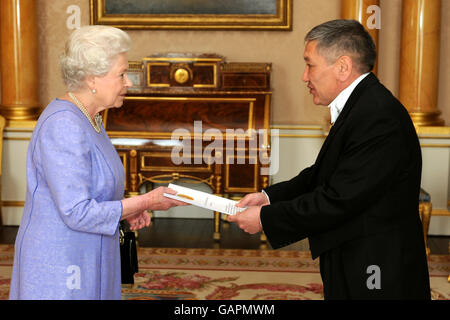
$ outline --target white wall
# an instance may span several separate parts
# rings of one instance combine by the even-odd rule
[[[422,130],[419,134],[423,156],[422,187],[430,193],[433,206],[433,215],[431,219],[429,235],[450,235],[450,216],[449,209],[450,187],[450,128],[444,128],[437,130]],[[8,225],[20,225],[26,186],[26,153],[31,132],[31,128],[7,128],[4,134],[3,170],[2,183],[2,197],[3,203],[2,210],[3,224]],[[299,171],[313,164],[316,157],[325,138],[326,134],[322,128],[317,126],[277,126],[272,129],[279,130],[279,170],[272,178],[272,183],[283,181],[297,175]],[[174,208],[166,212],[155,212],[155,217],[166,217],[213,218],[213,213],[206,210],[189,207]],[[201,191],[212,192],[206,185],[196,185]],[[449,216],[437,216],[447,213]],[[276,141],[272,140],[272,148]]]
[[[422,148],[422,159],[423,163],[422,172],[422,188],[426,190],[431,196],[431,200],[433,208],[432,218],[430,222],[429,235],[450,235],[450,214],[449,210],[450,190],[450,137],[447,135],[434,135],[424,134],[419,136]],[[448,216],[440,216],[445,213]]]

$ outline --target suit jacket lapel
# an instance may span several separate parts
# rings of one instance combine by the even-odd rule
[[[320,162],[324,155],[337,131],[340,129],[362,93],[368,86],[378,81],[377,77],[371,72],[370,74],[359,83],[353,91],[333,126],[331,128],[328,135],[323,144],[318,156],[316,160],[316,165]]]

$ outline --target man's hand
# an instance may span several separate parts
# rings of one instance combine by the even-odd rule
[[[236,205],[236,207],[260,206],[262,206],[270,204],[268,199],[266,195],[261,192],[257,192],[259,193],[254,193],[248,194],[241,199]]]
[[[260,221],[260,214],[261,206],[251,206],[244,211],[235,215],[231,215],[227,217],[227,221],[236,223],[241,229],[250,234],[254,234],[263,230]]]

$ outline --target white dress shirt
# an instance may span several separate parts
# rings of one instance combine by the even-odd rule
[[[355,88],[369,73],[365,73],[360,76],[355,80],[346,88],[339,93],[339,94],[328,106],[330,109],[331,119],[331,123],[334,124],[345,105],[351,94]]]

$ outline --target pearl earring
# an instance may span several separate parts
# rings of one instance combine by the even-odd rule
[[[97,90],[96,92],[96,89],[92,89],[92,93],[95,94],[96,94]]]

